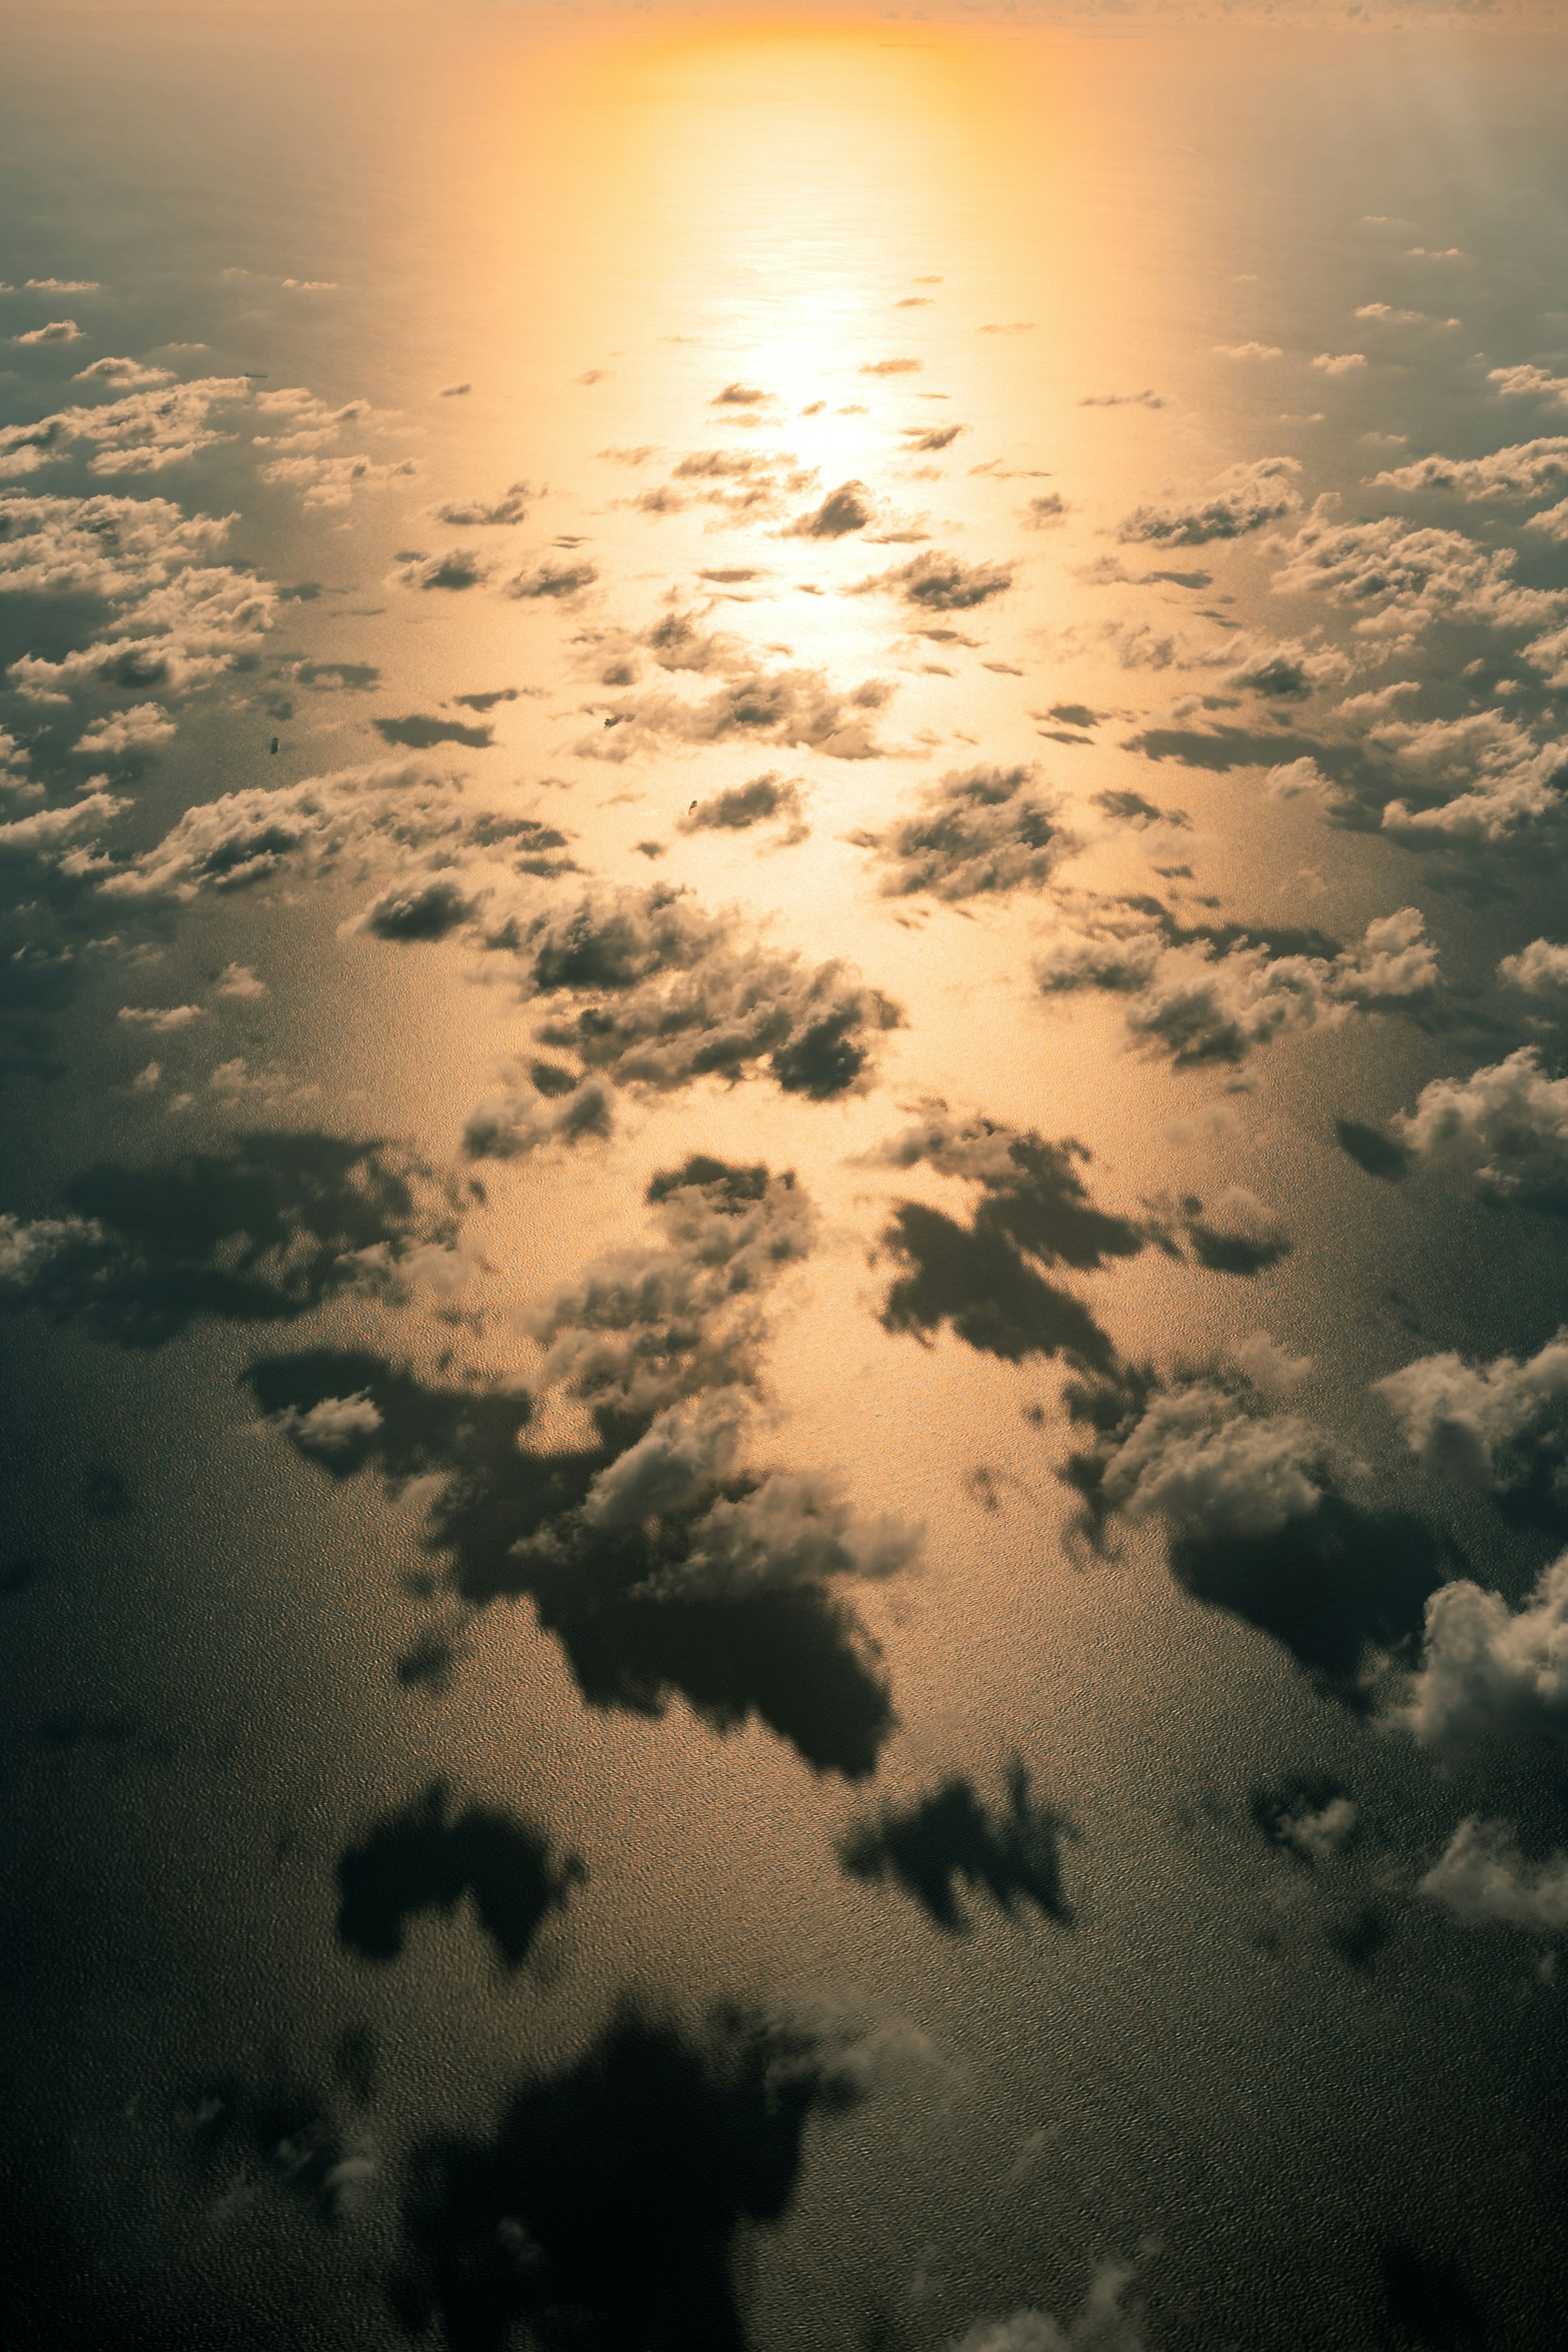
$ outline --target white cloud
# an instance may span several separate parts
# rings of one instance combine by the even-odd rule
[[[1486,1365],[1468,1365],[1454,1351],[1422,1358],[1373,1383],[1373,1391],[1389,1404],[1410,1447],[1425,1466],[1461,1486],[1486,1488],[1507,1485],[1508,1475],[1496,1455],[1556,1417],[1568,1395],[1568,1330],[1566,1327],[1528,1360],[1503,1356]]]
[[[1313,369],[1331,376],[1341,376],[1364,369],[1368,364],[1365,354],[1358,352],[1330,353],[1325,352],[1315,356],[1310,363]]]
[[[252,968],[237,962],[230,962],[224,970],[216,984],[216,993],[222,997],[245,1000],[256,999],[268,994],[266,984]]]
[[[1142,505],[1125,517],[1117,530],[1122,541],[1177,546],[1197,545],[1245,536],[1288,514],[1300,503],[1296,483],[1301,470],[1298,459],[1280,456],[1237,465],[1217,475],[1205,499],[1159,505]]]
[[[1568,1736],[1568,1553],[1543,1570],[1534,1589],[1516,1613],[1500,1595],[1465,1579],[1443,1585],[1426,1603],[1424,1653],[1396,1717],[1423,1746],[1461,1751],[1512,1742]]]
[[[202,1016],[204,1008],[187,1003],[167,1008],[121,1006],[118,1015],[119,1020],[161,1032],[171,1032],[185,1027]]]
[[[1437,1078],[1423,1088],[1415,1111],[1394,1120],[1409,1148],[1426,1158],[1453,1161],[1472,1171],[1482,1191],[1526,1201],[1559,1197],[1568,1184],[1568,1078],[1553,1079],[1546,1074],[1535,1045],[1518,1048],[1501,1062],[1479,1068],[1467,1079]]]
[[[1568,1930],[1568,1853],[1558,1853],[1533,1867],[1523,1856],[1509,1823],[1469,1817],[1460,1822],[1441,1858],[1420,1882],[1419,1891],[1467,1927],[1504,1924],[1538,1936],[1552,1936]]]
[[[1154,1392],[1136,1425],[1107,1457],[1100,1490],[1106,1502],[1134,1520],[1158,1517],[1176,1537],[1268,1536],[1319,1507],[1326,1477],[1327,1443],[1322,1432],[1298,1415],[1259,1413],[1247,1396],[1205,1378]]]
[[[1510,577],[1516,557],[1512,549],[1486,550],[1457,532],[1407,526],[1394,515],[1351,524],[1333,520],[1331,501],[1320,500],[1284,548],[1288,559],[1272,583],[1279,593],[1320,593],[1358,611],[1355,633],[1384,643],[1391,651],[1407,647],[1437,620],[1471,622],[1504,630],[1538,627],[1563,611],[1568,593],[1519,588]]]
[[[105,715],[93,721],[72,748],[77,754],[96,758],[144,752],[173,737],[177,728],[161,705],[150,701]]]
[[[1181,935],[1173,924],[1136,908],[1108,905],[1089,914],[1087,928],[1059,933],[1036,962],[1037,980],[1047,994],[1093,988],[1118,992],[1125,998],[1127,1024],[1133,1035],[1170,1053],[1178,1064],[1241,1059],[1254,1045],[1426,994],[1439,981],[1436,956],[1417,909],[1408,908],[1370,923],[1363,940],[1331,959],[1238,943],[1222,950],[1209,939]]]
[[[214,409],[248,400],[254,389],[247,377],[200,379],[185,383],[137,391],[103,405],[66,409],[34,424],[0,427],[0,470],[31,471],[46,461],[63,457],[75,442],[98,445],[89,468],[95,474],[160,471],[226,439],[210,421]]]
[[[1518,953],[1500,960],[1497,968],[1498,979],[1528,993],[1550,997],[1568,993],[1568,945],[1554,943],[1538,937]]]
[[[20,346],[34,346],[80,340],[82,332],[79,325],[72,320],[59,320],[49,321],[33,330],[13,336],[12,341]]]
[[[1545,437],[1506,447],[1477,459],[1453,459],[1436,455],[1377,474],[1374,485],[1407,490],[1437,490],[1469,500],[1526,500],[1568,486],[1568,437]]]

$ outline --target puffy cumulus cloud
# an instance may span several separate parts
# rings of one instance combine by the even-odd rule
[[[896,593],[917,609],[931,612],[970,610],[1009,590],[1013,583],[1013,569],[1005,563],[967,563],[958,557],[930,551],[886,572],[865,580],[848,593],[858,594],[876,593]]]
[[[733,1082],[762,1062],[784,1090],[824,1101],[865,1085],[878,1034],[902,1023],[900,1010],[837,960],[810,967],[797,953],[773,949],[733,912],[710,913],[682,890],[659,886],[595,892],[492,930],[489,943],[513,952],[525,995],[572,1001],[548,1015],[535,1033],[542,1045],[575,1054],[586,1072],[601,1072],[620,1084],[663,1091],[711,1074]]]
[[[865,483],[851,478],[831,492],[816,509],[801,516],[789,526],[784,536],[815,539],[836,539],[864,529],[875,519],[876,508]]]
[[[824,1474],[773,1471],[738,1497],[721,1496],[694,1526],[691,1552],[660,1579],[658,1589],[675,1592],[728,1595],[840,1578],[883,1580],[911,1566],[920,1550],[922,1528],[888,1515],[862,1520],[856,1516],[837,1479]]]
[[[1135,2275],[1130,2266],[1109,2262],[1096,2272],[1083,2306],[1072,2321],[1065,2326],[1036,2308],[1022,2309],[1003,2319],[981,2323],[952,2344],[951,2352],[1147,2352],[1147,2340],[1135,2312],[1122,2301]]]
[[[1348,676],[1351,664],[1337,648],[1305,645],[1299,640],[1257,644],[1224,672],[1223,683],[1235,690],[1277,700],[1300,700]]]
[[[1375,475],[1374,486],[1411,491],[1440,491],[1469,501],[1527,500],[1568,488],[1568,437],[1543,437],[1502,448],[1479,459],[1452,459],[1436,454]]]
[[[740,785],[729,787],[693,803],[678,822],[678,831],[689,834],[706,830],[738,831],[777,821],[785,824],[784,842],[794,844],[805,838],[805,807],[800,781],[770,770]]]
[[[1568,1205],[1568,1077],[1553,1079],[1545,1072],[1537,1046],[1527,1045],[1495,1064],[1479,1067],[1468,1077],[1432,1080],[1421,1092],[1414,1113],[1399,1115],[1394,1122],[1408,1150],[1426,1159],[1454,1164],[1471,1171],[1480,1190],[1493,1196],[1559,1210]]]
[[[1419,1893],[1440,1906],[1461,1925],[1477,1927],[1498,1923],[1542,1937],[1568,1931],[1568,1853],[1557,1853],[1533,1865],[1521,1853],[1515,1832],[1507,1822],[1469,1817],[1461,1822],[1438,1861],[1419,1883]]]
[[[1530,1466],[1525,1440],[1557,1458],[1555,1483],[1568,1488],[1568,1470],[1562,1462],[1568,1442],[1568,1330],[1565,1327],[1529,1360],[1502,1356],[1485,1365],[1469,1365],[1456,1352],[1445,1352],[1416,1360],[1373,1385],[1393,1412],[1407,1443],[1424,1466],[1462,1486],[1496,1490],[1515,1484]]]
[[[72,748],[76,753],[92,758],[122,756],[145,752],[174,737],[176,726],[160,704],[149,701],[102,716],[91,724]]]
[[[678,462],[664,484],[634,497],[626,503],[650,515],[678,512],[692,503],[707,506],[725,520],[761,522],[782,515],[787,500],[806,494],[817,481],[816,469],[801,466],[793,453],[710,449],[692,452]],[[647,449],[625,454],[637,463],[653,453]]]
[[[355,399],[334,408],[304,387],[279,387],[257,394],[254,406],[271,429],[254,437],[255,446],[284,452],[312,451],[322,447],[351,423],[369,423],[378,415],[366,399]]]
[[[108,384],[130,391],[167,383],[173,380],[174,371],[147,365],[129,357],[105,356],[77,372],[74,381],[92,384]]]
[[[1165,910],[1137,903],[1107,906],[1090,914],[1085,927],[1058,934],[1036,962],[1037,979],[1047,995],[1090,988],[1118,992],[1126,999],[1126,1022],[1134,1037],[1171,1055],[1178,1065],[1241,1060],[1251,1048],[1289,1034],[1341,1023],[1352,1014],[1410,1003],[1430,994],[1439,980],[1436,958],[1418,910],[1408,908],[1370,923],[1361,941],[1333,953],[1297,949],[1285,938],[1261,939],[1239,925],[1184,930]]]
[[[458,852],[528,844],[538,828],[531,821],[499,816],[466,803],[461,779],[412,759],[347,769],[278,789],[249,787],[188,808],[163,839],[99,883],[104,895],[124,898],[192,898],[204,890],[231,891],[277,876],[291,862],[318,872],[347,862],[353,872],[376,860],[400,864],[437,850],[446,860]]]
[[[441,554],[427,556],[411,554],[400,561],[389,577],[390,583],[423,591],[442,590],[457,592],[481,585],[493,575],[493,562],[475,549],[453,548]]]
[[[363,454],[336,456],[313,453],[276,458],[261,467],[261,480],[270,485],[283,485],[300,489],[306,510],[345,508],[361,490],[388,491],[420,474],[419,462],[412,458],[381,462]]]
[[[765,1298],[785,1272],[807,1255],[816,1232],[814,1212],[793,1177],[698,1157],[655,1181],[648,1194],[660,1235],[655,1244],[620,1251],[591,1266],[530,1318],[545,1353],[541,1379],[589,1404],[602,1429],[619,1431],[626,1442],[594,1477],[572,1522],[553,1524],[538,1541],[553,1556],[662,1521],[679,1526],[679,1541],[652,1546],[643,1589],[652,1597],[743,1599],[780,1587],[819,1586],[837,1577],[885,1578],[910,1564],[919,1546],[919,1530],[887,1518],[858,1522],[832,1476],[775,1470],[746,1475],[738,1469],[751,1433],[768,1331]]]
[[[254,389],[247,377],[199,379],[184,383],[136,391],[99,406],[74,406],[32,424],[0,428],[0,475],[31,472],[47,462],[62,458],[79,443],[95,445],[89,469],[96,474],[161,471],[228,438],[213,422],[214,411],[248,400]]]
[[[18,346],[36,346],[71,341],[81,339],[83,330],[72,320],[58,320],[47,322],[35,329],[19,333],[9,340]]]
[[[189,1003],[170,1007],[121,1006],[117,1016],[121,1021],[162,1033],[175,1032],[185,1028],[203,1016],[203,1008]]]
[[[1315,356],[1310,364],[1313,369],[1330,376],[1337,377],[1364,370],[1368,363],[1365,354],[1358,352],[1331,353],[1325,352]]]
[[[875,730],[876,716],[890,702],[895,688],[875,678],[846,690],[834,688],[822,671],[795,668],[769,670],[748,656],[737,656],[734,667],[713,691],[695,700],[660,689],[595,708],[607,711],[598,730],[574,744],[579,756],[622,761],[646,750],[680,743],[701,745],[738,740],[773,743],[788,749],[812,749],[836,759],[863,760],[883,755]]]
[[[1523,658],[1542,674],[1545,685],[1555,692],[1568,688],[1568,627],[1551,632],[1523,647]]]
[[[527,601],[561,600],[574,597],[594,584],[599,577],[597,567],[589,561],[565,563],[543,562],[520,571],[504,583],[502,593],[512,599]]]
[[[0,1213],[0,1285],[16,1291],[27,1290],[48,1263],[67,1253],[97,1246],[104,1238],[102,1227],[94,1220],[72,1216],[24,1219],[8,1213]]]
[[[221,997],[240,1000],[256,1000],[268,993],[267,986],[254,969],[232,961],[224,970],[216,984],[216,993]]]
[[[450,525],[475,528],[502,528],[521,524],[526,519],[528,505],[535,495],[526,480],[514,481],[499,499],[446,502],[436,509],[437,519]],[[449,393],[466,392],[467,386],[449,387]]]
[[[1291,1520],[1317,1510],[1327,1483],[1329,1446],[1324,1433],[1297,1413],[1269,1412],[1252,1384],[1241,1378],[1201,1377],[1184,1383],[1153,1387],[1130,1427],[1117,1430],[1100,1462],[1096,1493],[1100,1508],[1117,1510],[1133,1522],[1156,1517],[1177,1538],[1259,1537],[1276,1534]]]
[[[1287,456],[1249,461],[1227,468],[1216,477],[1206,497],[1200,499],[1140,506],[1124,518],[1118,528],[1118,537],[1124,542],[1177,546],[1198,545],[1246,536],[1284,517],[1301,503],[1296,482],[1300,471],[1299,461]]]
[[[186,516],[177,505],[163,498],[140,499],[103,494],[76,498],[0,492],[0,591],[33,594],[86,594],[121,604],[136,604],[190,568],[200,569],[220,550],[237,517]]]
[[[1459,533],[1431,528],[1412,528],[1395,515],[1350,524],[1334,520],[1331,503],[1321,499],[1285,546],[1286,562],[1273,578],[1279,592],[1321,594],[1356,612],[1355,633],[1385,644],[1390,652],[1409,646],[1435,622],[1468,622],[1502,630],[1536,628],[1563,612],[1565,593],[1521,588],[1510,578],[1516,558],[1512,549],[1486,550]]]
[[[1568,993],[1568,947],[1538,937],[1518,953],[1500,960],[1497,971],[1500,981],[1531,994],[1553,998]]]
[[[1268,345],[1258,341],[1250,341],[1236,345],[1218,345],[1212,347],[1215,354],[1235,361],[1264,361],[1277,359],[1282,356],[1282,347]]]
[[[170,500],[106,497],[63,499],[12,493],[0,498],[0,593],[94,595],[114,608],[120,633],[54,658],[26,655],[12,663],[6,675],[25,695],[37,701],[63,701],[77,685],[178,690],[207,682],[255,650],[276,614],[277,591],[270,582],[206,559],[219,552],[234,518],[185,517]]]
[[[1408,846],[1436,848],[1491,847],[1528,839],[1561,820],[1563,782],[1568,778],[1568,741],[1541,741],[1527,727],[1500,710],[1486,709],[1450,719],[1405,720],[1373,713],[1363,739],[1383,763],[1395,791],[1383,810],[1383,827]]]
[[[38,810],[0,824],[0,861],[20,859],[61,866],[68,873],[85,872],[91,861],[81,845],[84,839],[126,810],[132,803],[94,790],[63,806]]]
[[[1025,887],[1040,888],[1049,882],[1062,860],[1081,845],[1063,824],[1058,798],[1038,789],[1033,765],[1006,768],[985,766],[950,772],[919,795],[915,812],[880,834],[857,834],[853,839],[876,852],[888,869],[878,885],[883,895],[897,896],[925,890],[950,900]]]
[[[1523,526],[1558,542],[1568,541],[1568,500],[1564,500],[1530,518]]]
[[[1523,363],[1489,371],[1487,380],[1497,386],[1500,397],[1532,398],[1568,408],[1568,376],[1557,376],[1533,363]]]
[[[904,449],[910,454],[937,453],[951,447],[957,438],[972,429],[963,423],[927,427],[907,426],[902,428]]]
[[[322,1398],[304,1412],[294,1412],[284,1417],[288,1433],[301,1452],[327,1460],[342,1459],[358,1453],[382,1425],[382,1414],[366,1391],[362,1391],[349,1396]]]
[[[1033,496],[1023,512],[1022,520],[1026,528],[1036,530],[1055,529],[1064,524],[1070,510],[1068,503],[1058,491]]]
[[[512,1159],[529,1156],[548,1147],[571,1148],[585,1141],[606,1139],[613,1129],[613,1094],[600,1078],[579,1079],[548,1063],[538,1063],[528,1075],[479,1105],[464,1124],[463,1149],[468,1158]]]
[[[1547,1567],[1520,1609],[1511,1612],[1503,1597],[1462,1578],[1442,1585],[1426,1602],[1424,1650],[1396,1717],[1422,1746],[1458,1752],[1568,1737],[1568,1557],[1567,1553]]]

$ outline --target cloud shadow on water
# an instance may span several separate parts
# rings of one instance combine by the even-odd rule
[[[564,1907],[572,1887],[586,1876],[585,1866],[574,1853],[556,1859],[548,1835],[505,1810],[475,1804],[451,1819],[448,1789],[437,1779],[401,1811],[381,1818],[363,1839],[342,1853],[338,1864],[340,1940],[363,1958],[388,1963],[402,1953],[407,1922],[421,1911],[437,1910],[451,1916],[466,1894],[471,1896],[479,1921],[508,1969],[516,1969],[526,1960],[551,1912]]]
[[[530,2084],[516,2092],[489,2140],[438,2140],[417,2155],[405,2219],[409,2261],[394,2296],[399,2318],[411,2335],[438,2320],[452,2352],[502,2352],[521,2333],[542,2352],[743,2352],[749,2340],[731,2271],[735,2239],[746,2226],[777,2224],[788,2210],[799,2179],[807,2122],[851,2105],[858,2094],[840,2058],[808,2032],[731,2010],[718,2011],[700,2033],[625,2009],[571,2069]]]
[[[973,1893],[984,1893],[999,1909],[1012,1916],[1026,1901],[1057,1925],[1070,1925],[1073,1915],[1061,1885],[1060,1840],[1070,1830],[1063,1818],[1033,1801],[1026,1767],[1015,1759],[1005,1772],[1005,1805],[991,1810],[969,1779],[955,1775],[908,1807],[889,1809],[877,1822],[862,1823],[846,1835],[838,1850],[847,1874],[868,1883],[889,1879],[917,1902],[935,1926],[954,1936],[970,1932],[973,1922],[958,1899],[960,1881]]]
[[[887,1328],[926,1339],[945,1321],[965,1344],[1009,1361],[1060,1354],[1086,1367],[1109,1372],[1115,1356],[1109,1338],[1079,1298],[1046,1279],[1038,1267],[1061,1264],[1084,1272],[1134,1255],[1158,1237],[1143,1225],[1095,1208],[1074,1163],[1079,1148],[1027,1136],[1011,1139],[1005,1175],[986,1177],[986,1192],[967,1224],[921,1202],[899,1202],[882,1238],[882,1246],[902,1268],[890,1287],[881,1316]]]
[[[727,1733],[756,1715],[815,1769],[859,1778],[872,1771],[895,1717],[875,1646],[851,1610],[813,1580],[730,1595],[653,1590],[661,1572],[679,1566],[687,1531],[679,1518],[624,1528],[603,1528],[557,1549],[547,1538],[557,1523],[581,1531],[580,1512],[594,1481],[642,1430],[607,1430],[599,1444],[563,1453],[532,1453],[522,1441],[533,1412],[526,1393],[438,1389],[374,1353],[321,1349],[258,1360],[245,1375],[264,1412],[281,1417],[295,1443],[338,1479],[371,1465],[392,1484],[431,1473],[447,1479],[430,1506],[427,1547],[451,1555],[451,1584],[475,1608],[502,1598],[531,1598],[542,1628],[560,1642],[585,1701],[657,1717],[678,1691],[710,1727]],[[310,1444],[304,1419],[326,1401],[364,1397],[380,1420],[324,1452]]]
[[[1369,1647],[1395,1648],[1420,1632],[1427,1597],[1455,1572],[1455,1560],[1444,1540],[1413,1514],[1367,1510],[1342,1496],[1327,1493],[1312,1512],[1268,1535],[1174,1538],[1170,1544],[1170,1567],[1176,1582],[1194,1599],[1243,1619],[1285,1646],[1317,1687],[1359,1711],[1371,1704],[1361,1679]]]
[[[296,1318],[346,1289],[384,1288],[395,1282],[397,1257],[410,1244],[450,1242],[457,1226],[458,1196],[422,1165],[382,1143],[308,1131],[241,1135],[228,1150],[142,1169],[101,1161],[72,1177],[61,1190],[65,1218],[57,1240],[24,1283],[5,1289],[7,1305],[37,1304],[58,1321],[81,1320],[125,1346],[155,1347],[173,1339],[203,1315],[240,1322]]]

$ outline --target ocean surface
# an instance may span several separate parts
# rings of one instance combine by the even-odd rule
[[[1020,16],[5,6],[0,100],[0,1477],[4,2343],[20,2352],[1546,2352],[1568,2340],[1568,173],[1562,19]]]

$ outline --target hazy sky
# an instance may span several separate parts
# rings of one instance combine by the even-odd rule
[[[1547,2352],[1568,2337],[1563,2246],[1568,1805],[1568,201],[1561,19],[1498,10],[731,12],[6,7],[0,119],[0,975],[4,1707],[6,2300],[18,2347],[452,2347],[452,2352]]]

